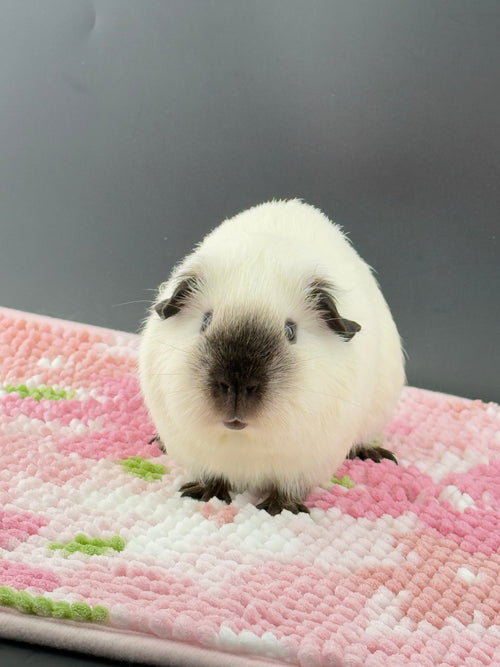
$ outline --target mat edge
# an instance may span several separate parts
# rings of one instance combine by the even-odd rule
[[[112,334],[129,337],[133,340],[138,339],[139,333],[128,332],[123,330],[110,328],[91,324],[84,322],[79,322],[62,318],[25,311],[11,308],[0,305],[0,312],[17,319],[24,319],[28,321],[40,321],[51,325],[52,326],[58,325],[72,329],[82,329],[101,334]]]
[[[294,664],[270,659],[263,659],[210,649],[165,639],[98,626],[85,626],[68,621],[63,623],[44,618],[23,615],[5,610],[0,610],[1,621],[0,638],[31,644],[78,652],[84,654],[119,660],[172,667],[191,667],[195,664],[201,667],[272,667]]]

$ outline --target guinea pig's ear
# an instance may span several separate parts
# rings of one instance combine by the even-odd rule
[[[351,340],[356,333],[360,331],[361,327],[357,322],[341,317],[337,309],[336,304],[332,295],[332,286],[324,280],[319,279],[315,279],[308,284],[308,300],[316,311],[327,325],[331,329],[347,341]]]
[[[183,277],[175,289],[172,295],[167,299],[162,301],[154,306],[154,309],[161,319],[166,319],[178,313],[187,302],[197,289],[199,283],[196,275],[188,275]]]

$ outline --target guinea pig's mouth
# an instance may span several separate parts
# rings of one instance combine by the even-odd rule
[[[223,423],[226,428],[234,430],[240,430],[244,429],[247,425],[248,424],[237,419],[235,419],[228,421],[224,421]]]

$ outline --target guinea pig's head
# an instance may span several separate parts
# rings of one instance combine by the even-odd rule
[[[223,276],[216,278],[195,270],[180,273],[170,281],[168,297],[161,296],[154,308],[156,315],[163,322],[166,344],[175,342],[171,349],[171,357],[178,357],[178,365],[170,365],[165,375],[176,392],[184,391],[186,399],[184,405],[192,410],[190,420],[204,421],[226,429],[243,430],[249,425],[257,426],[267,419],[280,418],[279,406],[286,404],[291,392],[299,390],[303,379],[301,367],[304,363],[322,364],[311,347],[311,336],[335,340],[342,346],[348,343],[361,327],[355,322],[342,317],[338,311],[332,288],[328,281],[314,276],[305,278],[295,277],[283,290],[264,278],[248,286],[248,276],[235,276],[230,280]]]

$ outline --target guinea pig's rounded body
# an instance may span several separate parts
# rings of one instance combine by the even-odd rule
[[[228,490],[260,489],[278,497],[278,511],[287,506],[283,499],[290,499],[292,512],[313,486],[329,480],[354,446],[369,443],[381,430],[393,411],[404,383],[404,362],[399,336],[388,307],[367,264],[358,256],[339,228],[316,209],[298,200],[268,202],[244,212],[218,226],[175,268],[169,280],[160,287],[157,301],[142,332],[139,366],[142,391],[159,436],[169,453],[201,487],[217,480]]]

